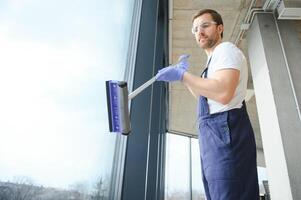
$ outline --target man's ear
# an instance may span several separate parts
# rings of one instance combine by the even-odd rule
[[[218,25],[217,29],[218,28],[219,35],[220,34],[224,31],[224,26],[225,25],[222,24]]]

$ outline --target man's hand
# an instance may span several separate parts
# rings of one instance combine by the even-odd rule
[[[189,56],[189,55],[184,54],[179,57],[179,61],[177,64],[166,67],[158,71],[156,78],[157,81],[164,81],[168,82],[175,81],[181,81],[183,78],[183,74],[188,70],[189,66],[188,60]]]

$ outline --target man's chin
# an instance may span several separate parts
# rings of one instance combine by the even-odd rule
[[[209,41],[203,42],[199,41],[199,46],[203,49],[209,49],[213,47],[216,43],[217,42]]]
[[[199,46],[203,49],[207,49],[209,45],[206,43],[199,42]]]

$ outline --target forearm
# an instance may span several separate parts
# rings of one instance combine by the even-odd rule
[[[224,82],[217,79],[208,79],[210,78],[204,79],[202,78],[186,72],[187,73],[184,73],[182,82],[190,91],[195,97],[202,96],[204,96],[215,101],[219,102],[223,104],[227,104],[232,99],[234,92],[230,91],[229,90],[227,86]]]

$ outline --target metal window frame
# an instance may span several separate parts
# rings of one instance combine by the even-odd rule
[[[116,174],[118,180],[117,194],[121,194],[110,199],[121,199],[126,200],[141,199],[147,199],[151,200],[160,199],[164,199],[164,172],[166,125],[167,93],[167,88],[165,84],[161,82],[155,82],[152,86],[148,88],[132,100],[131,105],[131,116],[132,132],[125,140],[125,146],[124,157],[123,168],[122,173]],[[141,5],[138,37],[135,56],[134,60],[135,64],[132,83],[135,89],[155,75],[159,68],[168,64],[168,0],[141,0]],[[118,189],[119,185],[121,190]]]
[[[133,84],[135,67],[136,61],[138,41],[141,15],[142,5],[142,0],[135,0],[134,2],[130,36],[126,64],[126,68],[124,76],[124,80],[127,82],[129,90],[133,90]],[[121,199],[122,189],[123,178],[125,159],[126,147],[127,141],[127,137],[121,135],[117,135],[116,137],[114,157],[113,160],[113,165],[111,178],[109,195],[109,199]]]

